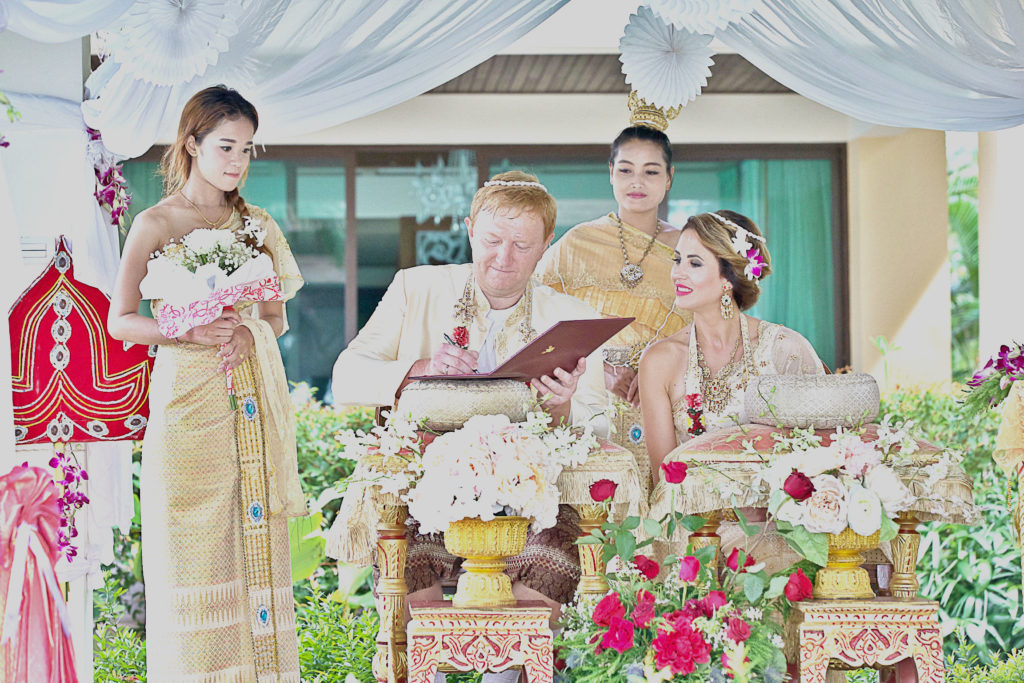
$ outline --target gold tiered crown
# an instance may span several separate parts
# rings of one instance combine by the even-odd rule
[[[636,91],[632,91],[629,96],[627,105],[630,111],[630,125],[641,125],[653,128],[663,132],[667,129],[669,122],[677,116],[682,109],[681,105],[667,109],[661,108],[649,103],[639,96]]]

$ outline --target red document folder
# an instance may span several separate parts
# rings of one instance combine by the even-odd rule
[[[545,375],[551,375],[557,366],[567,371],[574,369],[579,358],[588,356],[605,342],[633,321],[633,317],[592,319],[560,321],[556,323],[491,372],[460,375],[431,375],[411,377],[411,380],[432,379],[461,380],[504,379],[528,380]]]

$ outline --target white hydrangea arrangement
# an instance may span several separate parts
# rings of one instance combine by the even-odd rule
[[[408,504],[410,514],[419,524],[421,533],[444,532],[450,523],[466,518],[492,519],[499,515],[517,515],[532,519],[532,530],[537,531],[553,526],[557,516],[559,495],[556,483],[563,468],[583,463],[599,443],[590,428],[551,427],[547,413],[536,409],[522,422],[511,422],[506,415],[475,416],[457,430],[439,435],[426,443],[416,425],[404,418],[388,414],[385,425],[373,428],[369,434],[351,431],[338,438],[346,445],[346,454],[352,458],[375,452],[384,456],[376,465],[364,469],[365,474],[379,485],[382,491],[397,495]]]

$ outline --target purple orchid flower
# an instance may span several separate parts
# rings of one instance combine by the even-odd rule
[[[746,277],[750,280],[755,280],[760,278],[765,263],[758,249],[755,247],[748,250],[746,254],[748,263],[744,271]]]

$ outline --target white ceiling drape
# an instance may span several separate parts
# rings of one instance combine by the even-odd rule
[[[62,42],[78,39],[114,22],[133,4],[135,0],[0,0],[0,31],[5,26],[14,32],[37,42],[51,43]]]
[[[90,98],[82,105],[87,124],[100,130],[108,149],[126,156],[139,156],[160,137],[172,137],[183,104],[194,92],[213,83],[226,83],[250,99],[261,113],[260,133],[277,137],[313,132],[390,107],[452,79],[498,52],[547,18],[569,0],[313,0],[254,0],[233,10],[232,0],[222,0],[221,22],[200,25],[209,35],[182,30],[179,41],[165,41],[167,27],[153,26],[147,20],[147,6],[166,5],[166,0],[139,0],[122,18],[111,42],[111,55],[86,82]],[[181,57],[168,50],[158,73],[146,70],[145,63],[134,63],[133,55],[157,49],[164,44],[175,46]],[[196,72],[195,51],[202,48],[209,63]],[[183,78],[175,83],[171,77],[175,60],[181,61]],[[198,41],[193,50],[181,50],[191,40]]]
[[[774,79],[810,99],[861,120],[891,126],[973,131],[1001,129],[1024,123],[1024,3],[1019,0],[763,0],[754,12],[715,35]]]

